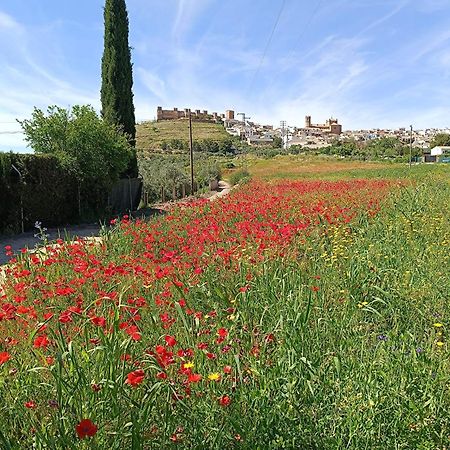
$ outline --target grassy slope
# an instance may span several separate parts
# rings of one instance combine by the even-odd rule
[[[137,125],[137,148],[145,150],[157,150],[161,148],[161,142],[173,139],[178,139],[187,141],[189,138],[189,130],[188,121],[184,120],[174,120],[172,121],[164,121],[158,122],[150,121]],[[211,139],[219,141],[223,141],[230,137],[221,124],[193,122],[193,140]]]

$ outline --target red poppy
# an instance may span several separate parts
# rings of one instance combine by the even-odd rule
[[[218,331],[218,334],[219,336],[224,338],[225,337],[228,335],[228,331],[224,328],[220,328]]]
[[[219,404],[224,407],[226,407],[230,405],[231,403],[231,398],[227,395],[223,395],[223,396],[219,398]]]
[[[142,369],[138,369],[128,374],[125,383],[131,385],[129,386],[135,387],[142,383],[144,379],[145,375],[145,373]]]
[[[106,325],[106,319],[103,317],[101,317],[95,316],[91,318],[91,322],[95,325],[104,328]]]
[[[33,401],[29,401],[24,403],[24,406],[29,409],[34,409],[36,407],[36,403]]]
[[[82,419],[76,426],[76,432],[78,436],[80,439],[84,439],[86,437],[94,437],[98,430],[98,427],[89,419]]]
[[[45,348],[49,345],[50,341],[49,341],[47,336],[46,335],[42,335],[37,337],[36,337],[33,343],[34,347],[37,348]]]
[[[0,365],[4,364],[5,363],[12,358],[8,352],[0,352]]]
[[[167,335],[166,337],[165,335],[165,340],[167,344],[167,345],[172,347],[176,345],[177,341],[176,340],[173,336]]]
[[[223,371],[224,373],[229,374],[232,372],[232,367],[228,365],[226,365],[225,367],[224,365]]]
[[[194,374],[190,373],[188,377],[188,382],[192,383],[196,383],[200,381],[202,379],[202,375],[198,374]]]

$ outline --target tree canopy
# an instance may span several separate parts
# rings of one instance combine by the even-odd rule
[[[120,174],[126,169],[132,156],[131,148],[125,136],[113,125],[108,123],[100,118],[91,106],[74,106],[70,111],[56,106],[49,106],[46,112],[35,108],[31,119],[19,122],[24,130],[26,142],[38,153],[52,154],[58,157],[62,164],[76,175],[81,182],[94,182],[98,186],[108,187],[118,179]]]
[[[446,133],[439,133],[434,136],[430,143],[430,148],[432,148],[438,146],[450,146],[450,134]]]

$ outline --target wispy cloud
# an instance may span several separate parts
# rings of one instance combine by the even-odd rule
[[[161,101],[165,102],[167,99],[165,81],[157,75],[149,70],[139,67],[135,70],[138,76],[145,87],[156,97]]]
[[[7,14],[1,11],[0,12],[0,30],[13,31],[21,33],[23,32],[23,28],[14,18]]]
[[[210,0],[176,0],[177,5],[172,30],[172,37],[179,41],[193,25],[199,16],[210,4]]]

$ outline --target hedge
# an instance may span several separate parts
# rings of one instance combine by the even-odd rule
[[[25,230],[33,229],[36,221],[40,221],[46,226],[56,226],[75,222],[79,219],[78,194],[78,184],[76,178],[61,166],[57,158],[47,155],[0,153],[0,233],[15,233],[21,231],[21,211],[23,207]]]

